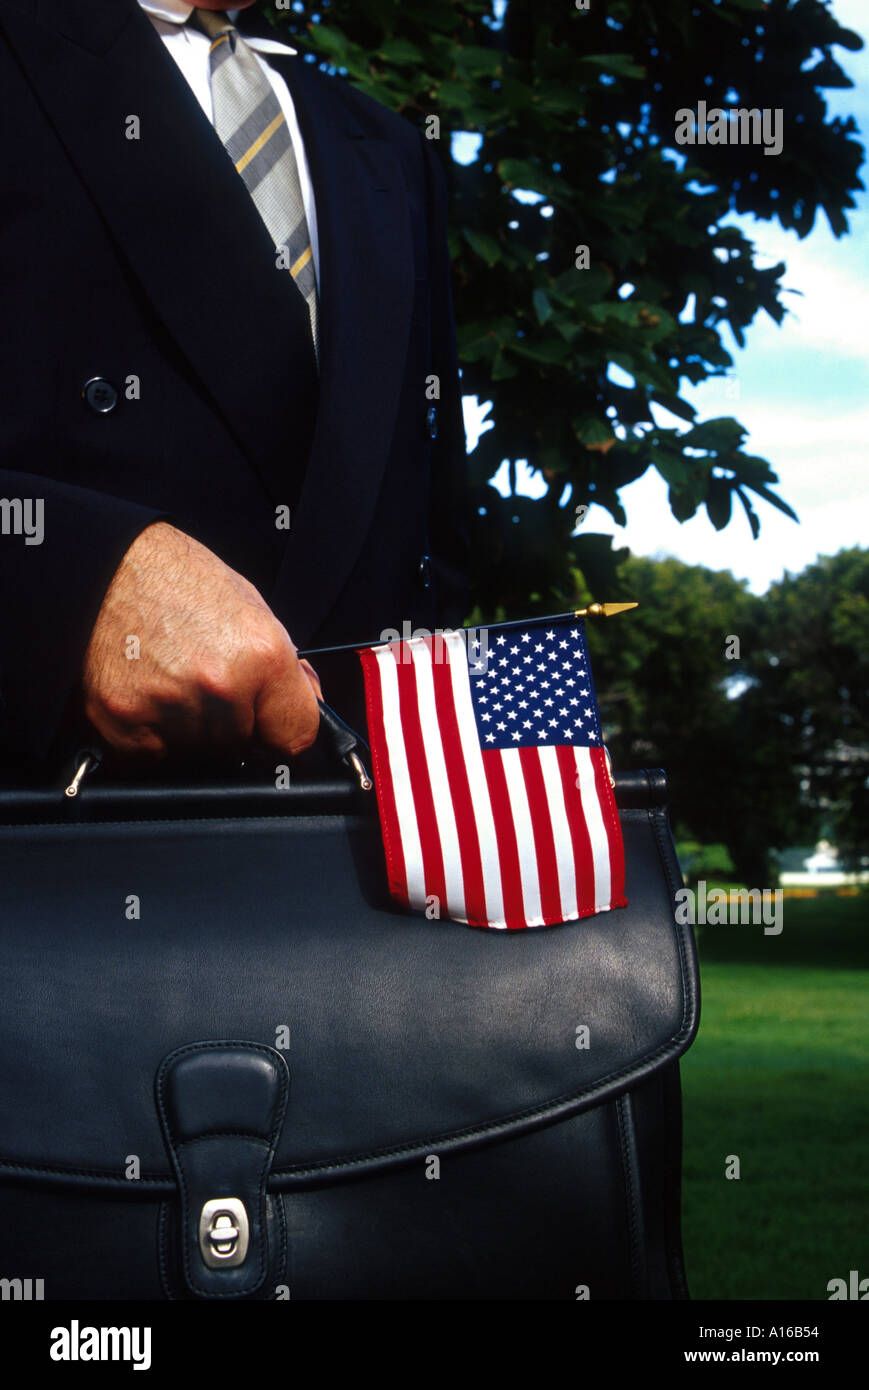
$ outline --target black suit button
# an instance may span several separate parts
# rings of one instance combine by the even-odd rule
[[[112,411],[118,403],[118,391],[107,379],[100,377],[94,377],[85,383],[82,389],[82,398],[91,410],[99,414],[106,414]]]
[[[431,441],[437,439],[438,425],[438,418],[437,407],[433,405],[426,410],[425,424],[426,434]]]
[[[431,559],[428,554],[423,554],[419,562],[418,570],[420,582],[424,590],[429,590],[432,585],[432,574]]]

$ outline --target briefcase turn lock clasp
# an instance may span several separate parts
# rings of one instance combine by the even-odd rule
[[[232,1197],[207,1200],[202,1208],[199,1223],[199,1246],[204,1263],[210,1268],[226,1268],[241,1265],[246,1257],[249,1241],[249,1223],[246,1208],[240,1199]]]

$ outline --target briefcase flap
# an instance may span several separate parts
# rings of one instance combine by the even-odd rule
[[[186,1044],[223,1040],[263,1044],[282,1053],[290,1073],[289,1099],[269,1182],[273,1190],[336,1179],[473,1145],[551,1122],[623,1091],[686,1050],[696,1030],[699,997],[691,929],[674,920],[674,892],[681,883],[667,824],[663,773],[622,777],[617,787],[627,863],[627,907],[542,931],[487,931],[396,910],[384,897],[382,857],[374,814],[293,814],[157,819],[97,823],[8,825],[0,829],[0,880],[3,884],[0,996],[0,1177],[142,1194],[175,1190],[155,1103],[155,1076],[167,1055]]]

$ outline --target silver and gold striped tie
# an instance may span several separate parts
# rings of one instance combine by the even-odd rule
[[[250,193],[279,253],[277,264],[288,268],[308,307],[315,355],[318,349],[317,292],[312,251],[296,159],[288,126],[279,102],[256,57],[224,13],[196,9],[195,18],[212,41],[209,55],[214,127]]]

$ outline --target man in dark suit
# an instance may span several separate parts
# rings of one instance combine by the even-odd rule
[[[6,764],[74,753],[71,730],[84,713],[104,742],[121,753],[227,749],[252,741],[289,754],[309,746],[317,730],[318,674],[328,700],[353,720],[361,716],[354,657],[307,667],[296,650],[376,637],[382,629],[462,619],[464,440],[451,304],[443,177],[430,143],[407,122],[278,45],[254,39],[256,15],[239,15],[239,33],[211,3],[132,0],[0,0],[0,128],[4,132],[0,248],[3,306],[0,351],[0,727]],[[282,245],[262,189],[274,179],[289,234]],[[227,75],[268,84],[260,94],[217,90]],[[286,162],[295,170],[285,196],[277,177]]]

